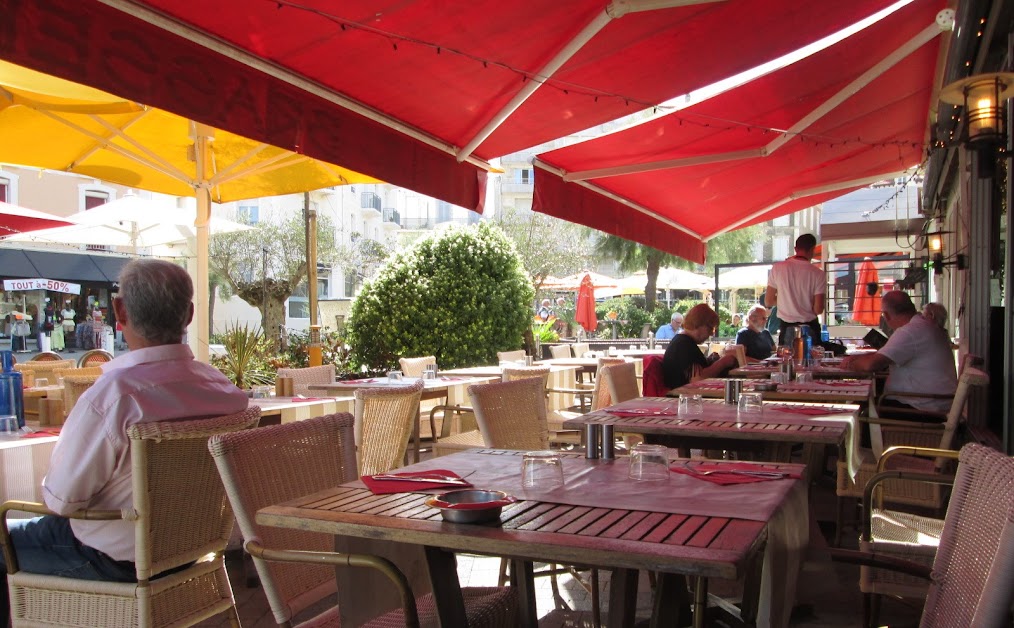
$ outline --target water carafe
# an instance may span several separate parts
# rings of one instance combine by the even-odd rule
[[[19,429],[25,425],[23,394],[23,383],[22,374],[14,370],[14,358],[11,350],[0,351],[0,364],[2,364],[2,371],[0,371],[0,416],[7,415],[13,415],[17,416]]]

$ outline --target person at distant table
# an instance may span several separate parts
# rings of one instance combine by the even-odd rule
[[[736,367],[738,363],[734,352],[719,357],[716,353],[706,358],[698,345],[705,342],[716,333],[719,322],[718,314],[707,304],[701,303],[690,309],[684,318],[681,331],[670,341],[663,358],[662,368],[665,385],[670,389],[677,388],[697,379],[721,376],[730,369]]]
[[[746,318],[746,325],[736,333],[736,344],[745,346],[745,352],[748,362],[764,360],[772,355],[775,345],[772,335],[766,328],[768,317],[767,309],[760,305],[754,305],[748,310]]]
[[[671,339],[675,337],[683,322],[684,318],[681,313],[675,311],[672,313],[670,323],[664,324],[659,327],[655,335],[656,339],[661,340]]]

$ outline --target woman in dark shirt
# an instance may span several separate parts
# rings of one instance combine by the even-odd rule
[[[671,389],[685,385],[694,379],[718,376],[738,364],[734,354],[728,354],[711,362],[706,358],[697,345],[706,341],[715,333],[719,320],[715,311],[706,304],[695,305],[686,315],[680,331],[670,343],[663,358],[662,366],[665,385]]]
[[[766,309],[762,306],[756,304],[748,312],[745,327],[738,332],[736,338],[736,344],[743,345],[748,361],[757,361],[766,359],[772,355],[775,345],[774,341],[770,333],[766,328],[768,317]]]

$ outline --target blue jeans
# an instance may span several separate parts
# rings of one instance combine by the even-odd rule
[[[102,552],[82,544],[75,536],[71,528],[69,519],[52,516],[44,516],[25,520],[9,520],[9,529],[20,569],[27,572],[88,580],[123,582],[137,581],[133,561],[116,561]],[[1,554],[0,563],[3,567],[2,595],[0,595],[0,617],[9,617],[9,602],[6,581],[6,564]]]

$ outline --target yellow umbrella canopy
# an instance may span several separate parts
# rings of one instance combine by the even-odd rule
[[[0,131],[5,140],[0,145],[0,162],[71,172],[115,183],[176,196],[195,196],[195,188],[207,188],[216,203],[312,190],[341,184],[378,182],[370,177],[230,133],[201,125],[174,114],[135,103],[101,91],[0,61]],[[207,174],[199,174],[194,145],[202,134],[210,138]]]
[[[0,154],[0,162],[75,173],[114,183],[177,196],[194,196],[197,200],[196,236],[195,307],[196,342],[195,351],[199,359],[208,360],[208,224],[211,201],[222,202],[307,191],[343,184],[379,182],[371,177],[201,124],[165,111],[135,103],[98,90],[0,61]]]

